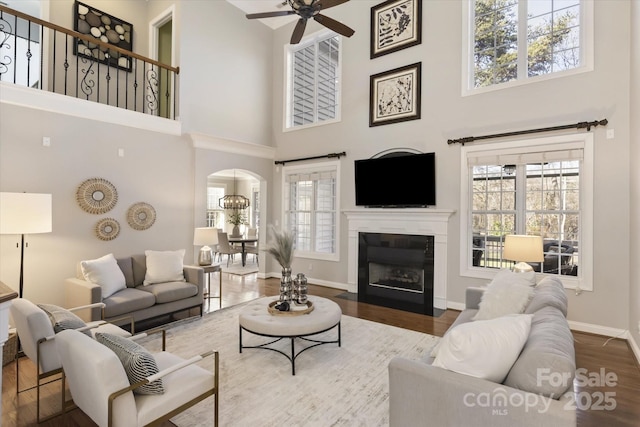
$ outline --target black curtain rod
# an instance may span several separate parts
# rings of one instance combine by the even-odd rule
[[[464,144],[480,140],[504,137],[546,132],[569,129],[585,129],[589,132],[592,127],[596,127],[600,125],[605,126],[609,123],[607,119],[589,122],[579,122],[575,124],[550,127],[503,133],[473,137],[474,136],[455,139],[448,139],[448,145],[459,143],[464,146]]]
[[[340,153],[330,153],[325,155],[294,159],[284,160],[275,161],[276,166],[277,165],[279,164],[284,165],[285,163],[302,161],[309,160],[319,159],[324,158],[339,158],[342,156],[346,156],[346,152],[342,152]]]

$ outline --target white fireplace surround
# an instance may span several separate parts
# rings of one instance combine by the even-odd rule
[[[358,236],[359,232],[434,236],[434,307],[440,309],[447,309],[447,230],[449,218],[456,211],[431,208],[361,208],[343,211],[348,221],[348,291],[357,293],[358,287]]]

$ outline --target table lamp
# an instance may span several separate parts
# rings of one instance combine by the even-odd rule
[[[201,227],[195,228],[194,235],[194,246],[202,246],[199,253],[198,264],[202,266],[207,266],[212,264],[212,249],[209,245],[218,245],[218,229],[210,227]]]
[[[527,262],[544,262],[543,243],[541,236],[523,235],[506,235],[503,252],[503,258],[509,260],[517,262],[511,270],[515,272],[524,272],[533,271],[533,268]]]
[[[21,242],[19,288],[19,297],[23,298],[24,265],[25,234],[47,233],[52,231],[52,194],[24,193],[16,193],[2,192],[0,195],[0,234],[4,235],[13,234],[17,234],[21,235]]]

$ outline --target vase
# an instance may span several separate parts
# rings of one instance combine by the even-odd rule
[[[280,290],[280,296],[279,301],[284,301],[288,302],[288,303],[292,301],[292,293],[293,281],[291,277],[291,267],[283,267],[282,270]]]
[[[239,225],[234,225],[233,230],[232,228],[232,233],[231,237],[237,237],[241,236],[239,228]]]
[[[293,291],[293,300],[295,304],[301,305],[305,305],[307,302],[307,281],[306,276],[302,273],[298,273],[296,277],[293,282],[294,282]]]

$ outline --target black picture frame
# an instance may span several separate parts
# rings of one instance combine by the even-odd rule
[[[421,44],[422,38],[422,0],[388,0],[371,8],[371,28],[370,59],[394,52],[413,46]]]
[[[74,30],[82,34],[87,35],[108,44],[127,50],[132,52],[133,42],[133,25],[127,22],[77,0],[74,4]],[[73,49],[75,55],[131,72],[132,68],[132,61],[130,57],[121,53],[116,50],[80,39],[76,39]]]
[[[370,76],[370,98],[369,127],[420,119],[421,115],[421,62],[419,62]]]

